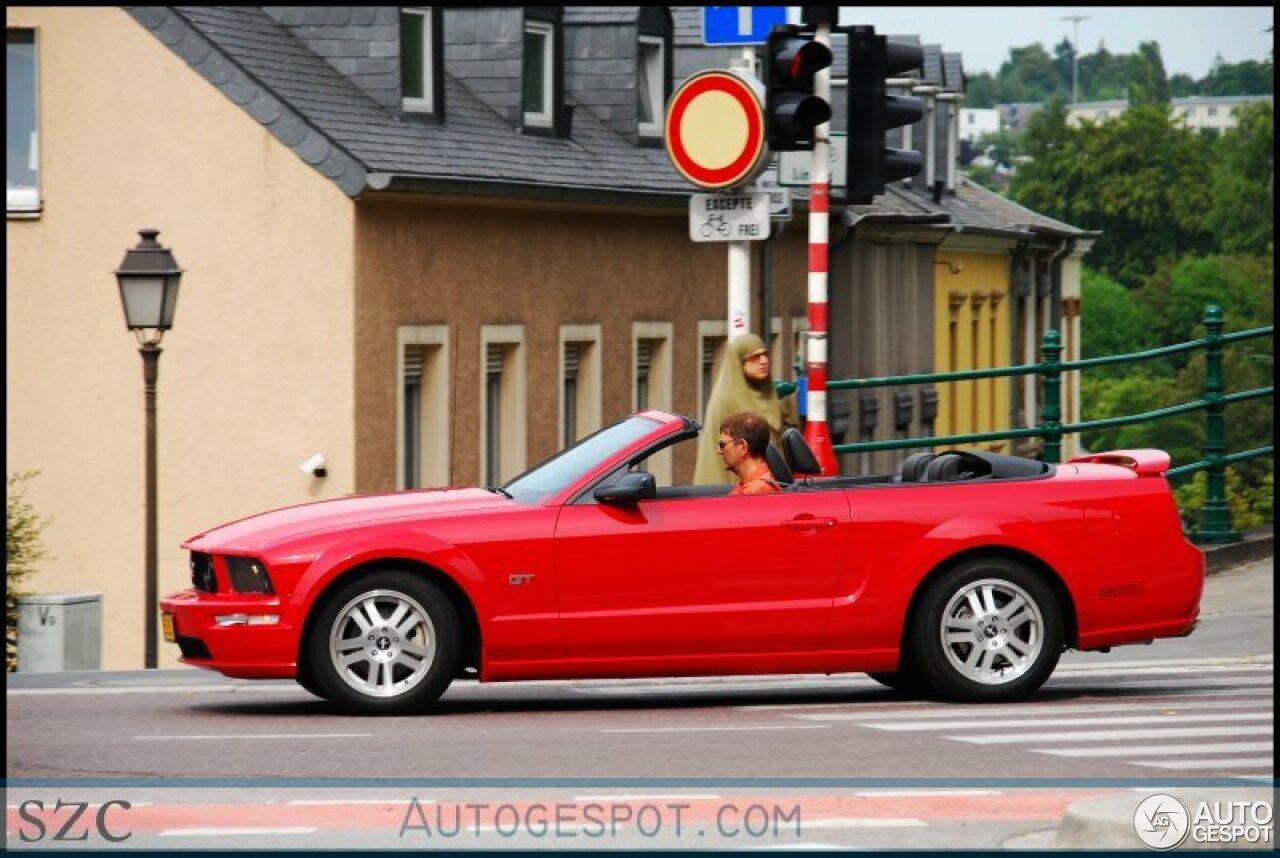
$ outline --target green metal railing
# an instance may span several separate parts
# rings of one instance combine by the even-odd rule
[[[827,390],[858,390],[899,385],[926,384],[1031,375],[1041,377],[1043,388],[1040,422],[1035,428],[833,445],[835,453],[855,453],[1037,437],[1043,440],[1042,461],[1060,462],[1063,436],[1079,432],[1135,424],[1202,409],[1206,410],[1206,436],[1202,460],[1172,469],[1166,475],[1171,478],[1207,469],[1208,475],[1206,501],[1199,526],[1191,534],[1197,543],[1224,543],[1238,541],[1242,536],[1232,529],[1226,494],[1226,466],[1256,457],[1273,455],[1273,445],[1226,455],[1225,408],[1229,404],[1273,395],[1273,386],[1226,395],[1222,367],[1223,349],[1230,344],[1273,334],[1273,326],[1223,334],[1223,311],[1218,305],[1210,305],[1203,320],[1206,335],[1200,339],[1148,351],[1063,362],[1061,339],[1058,331],[1046,331],[1042,343],[1043,361],[1039,364],[939,373],[828,381]],[[1061,423],[1061,373],[1108,365],[1140,362],[1199,349],[1206,350],[1206,375],[1204,397],[1193,401],[1144,413],[1069,424]],[[779,384],[780,393],[795,389],[793,384]]]

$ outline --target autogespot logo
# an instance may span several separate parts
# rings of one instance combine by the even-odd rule
[[[1158,850],[1166,850],[1174,848],[1181,844],[1186,837],[1190,827],[1190,815],[1185,805],[1176,797],[1165,794],[1154,794],[1139,803],[1134,814],[1134,829],[1140,840],[1148,847]]]

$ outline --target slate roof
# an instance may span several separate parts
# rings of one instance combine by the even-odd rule
[[[349,195],[356,196],[367,187],[379,188],[398,175],[446,186],[525,186],[591,195],[623,194],[670,205],[683,205],[691,187],[673,169],[663,149],[638,146],[602,124],[586,110],[575,111],[571,138],[537,137],[511,127],[447,73],[445,82],[446,122],[402,119],[384,110],[258,7],[129,7],[131,15],[310,164],[335,181]]]
[[[693,189],[671,166],[664,149],[639,145],[614,131],[580,104],[574,112],[571,138],[530,136],[511,126],[451,74],[444,77],[446,121],[401,116],[385,109],[259,7],[125,7],[131,16],[307,162],[353,197],[370,190],[398,189],[475,195],[516,196],[684,208]],[[895,184],[871,206],[849,207],[854,214],[946,221],[959,226],[994,230],[1033,229],[1068,235],[1084,232],[1031,211],[962,179],[955,193],[934,204],[931,195]],[[636,20],[639,7],[565,7],[565,16],[578,22],[625,23]],[[701,45],[701,7],[671,7],[675,43]],[[926,46],[926,70],[940,84],[944,61],[939,46]],[[806,202],[805,190],[792,189],[798,203]]]

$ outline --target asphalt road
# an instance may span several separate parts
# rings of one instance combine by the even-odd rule
[[[860,675],[498,684],[455,683],[433,714],[391,719],[347,717],[291,683],[231,681],[199,670],[10,676],[7,691],[8,848],[50,848],[65,844],[53,836],[75,811],[55,801],[90,803],[66,832],[100,847],[127,833],[129,846],[148,848],[552,848],[995,847],[1055,826],[1068,802],[1109,792],[1191,785],[1273,785],[1273,566],[1269,560],[1209,578],[1200,627],[1192,637],[1102,653],[1069,654],[1034,701],[996,706],[947,704],[901,696]]]

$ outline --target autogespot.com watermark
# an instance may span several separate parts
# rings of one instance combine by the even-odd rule
[[[1265,800],[1214,800],[1192,801],[1190,806],[1177,796],[1160,793],[1148,797],[1139,803],[1134,813],[1134,831],[1143,844],[1155,850],[1173,849],[1188,841],[1195,846],[1209,846],[1244,843],[1261,848],[1274,846],[1272,804]]]
[[[601,839],[633,834],[646,839],[713,839],[724,840],[795,839],[801,836],[801,805],[723,802],[711,808],[681,801],[613,802],[483,802],[443,804],[419,801],[416,797],[409,801],[398,835],[403,839],[421,838],[437,842],[484,838],[550,840]]]

